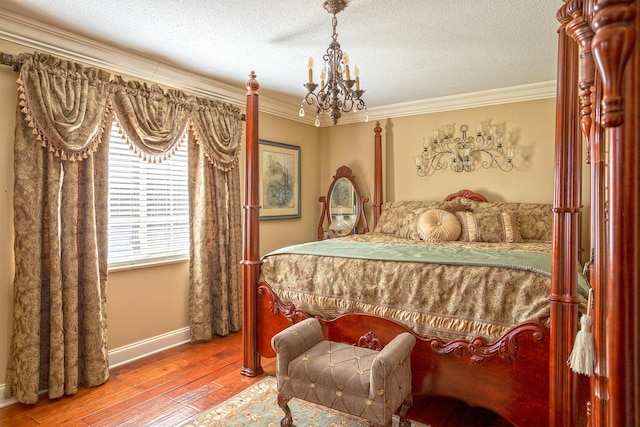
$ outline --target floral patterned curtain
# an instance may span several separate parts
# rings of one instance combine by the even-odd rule
[[[238,163],[242,126],[240,110],[226,103],[204,99],[196,98],[192,110],[192,131],[189,144],[189,168],[190,232],[191,236],[190,253],[190,287],[189,310],[192,341],[209,340],[213,334],[224,335],[241,329],[242,313],[241,271],[240,264],[242,245],[241,241],[240,182]]]
[[[111,113],[108,106],[109,74],[102,71],[38,53],[24,56],[19,78],[19,109],[17,113],[15,136],[15,180],[14,203],[15,245],[14,314],[13,337],[7,372],[5,397],[15,397],[23,403],[36,403],[39,390],[48,389],[49,397],[54,398],[76,392],[79,385],[96,386],[108,379],[108,369],[105,296],[107,273],[107,175],[108,135]]]

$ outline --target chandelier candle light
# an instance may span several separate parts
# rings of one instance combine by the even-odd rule
[[[351,74],[349,66],[349,58],[346,52],[342,51],[337,39],[338,35],[336,31],[337,23],[336,14],[343,10],[347,5],[347,0],[326,0],[322,6],[333,15],[332,23],[333,27],[332,41],[323,57],[324,65],[320,74],[320,88],[316,94],[317,84],[313,82],[313,70],[314,62],[312,57],[308,59],[308,82],[303,85],[307,90],[307,94],[303,99],[299,113],[300,117],[305,116],[304,104],[316,105],[316,115],[315,126],[320,127],[320,114],[328,114],[335,126],[343,112],[366,110],[365,102],[360,98],[364,92],[360,87],[359,69],[356,65],[352,71],[356,79],[351,79]],[[367,115],[364,122],[368,122]]]
[[[474,170],[477,164],[481,164],[484,169],[496,167],[505,172],[512,170],[515,151],[513,144],[503,126],[498,126],[488,122],[477,122],[476,136],[467,136],[468,125],[460,125],[461,137],[455,137],[455,123],[448,124],[439,129],[434,129],[432,138],[424,138],[422,154],[415,159],[418,176],[427,176],[432,174],[437,170],[450,169],[455,172],[469,172]]]

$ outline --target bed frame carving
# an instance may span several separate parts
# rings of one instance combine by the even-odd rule
[[[281,315],[288,319],[291,324],[293,324],[310,317],[308,314],[297,309],[293,303],[284,303],[273,291],[269,285],[263,283],[258,286],[258,295],[265,294],[269,296],[267,297],[269,304],[271,313],[275,315]]]
[[[373,350],[380,351],[384,346],[380,340],[373,331],[369,331],[359,338],[356,345],[359,347],[366,348]]]
[[[498,341],[491,343],[487,343],[485,339],[481,337],[476,337],[470,341],[462,340],[456,340],[446,344],[438,339],[432,339],[431,344],[432,348],[436,353],[445,354],[453,353],[461,358],[466,350],[471,356],[471,362],[475,364],[479,364],[489,359],[497,357],[509,363],[515,361],[517,357],[518,343],[522,336],[526,334],[534,341],[542,341],[547,339],[548,330],[545,326],[535,322],[527,322],[519,325],[515,328],[508,330]]]

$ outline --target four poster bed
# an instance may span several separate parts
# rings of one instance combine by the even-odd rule
[[[311,315],[320,315],[326,339],[357,344],[370,331],[384,343],[407,329],[418,337],[412,356],[413,394],[444,395],[490,409],[516,425],[578,425],[590,420],[591,425],[632,425],[640,423],[638,385],[639,329],[638,323],[640,246],[640,190],[638,124],[638,65],[635,42],[637,1],[606,1],[596,9],[590,1],[565,2],[560,9],[555,190],[553,204],[541,206],[519,203],[490,203],[478,194],[466,190],[434,202],[382,203],[382,130],[378,123],[374,130],[375,171],[374,232],[288,248],[259,259],[258,156],[258,86],[253,73],[248,83],[247,107],[243,266],[244,342],[243,375],[261,374],[260,357],[274,357],[269,340],[275,333]],[[580,251],[582,142],[581,131],[587,136],[586,158],[591,165],[591,260],[590,283],[595,294],[591,308],[584,305],[587,286],[578,270]],[[576,336],[580,308],[594,316],[596,362],[593,380],[574,374],[566,364]],[[446,212],[456,218],[467,241],[433,242],[423,221],[427,211]],[[387,255],[375,260],[363,259],[363,253],[382,253],[368,244],[404,249],[405,256],[417,258],[424,252],[435,252],[435,258],[424,264]],[[492,253],[497,265],[474,258]],[[623,92],[629,94],[627,111],[622,106]],[[532,266],[524,259],[530,256],[537,259]],[[633,53],[636,63],[626,64]],[[458,293],[459,299],[445,299]]]

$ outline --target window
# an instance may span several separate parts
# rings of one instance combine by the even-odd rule
[[[158,164],[150,163],[142,160],[130,149],[114,121],[111,131],[109,154],[109,227],[108,234],[109,242],[108,263],[110,269],[135,265],[143,265],[189,258],[188,166],[187,133],[182,136],[183,140],[179,148],[170,159]]]

